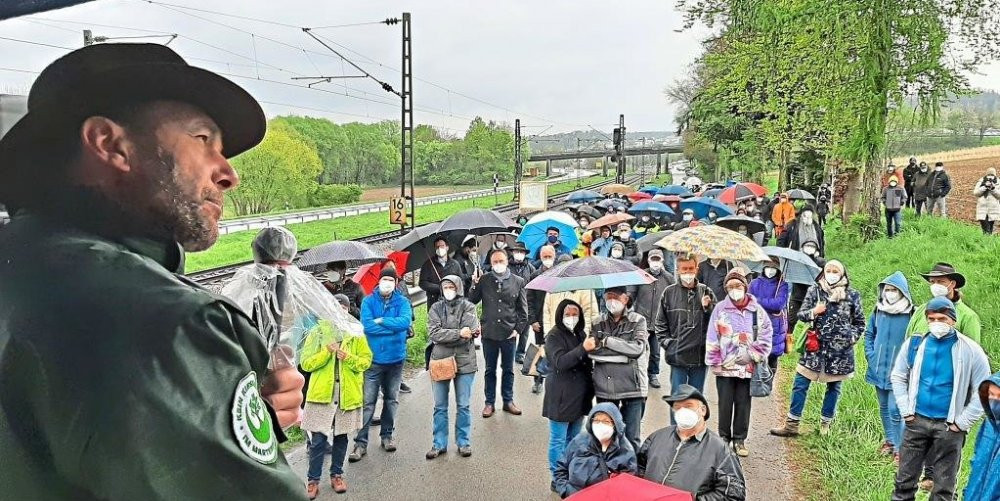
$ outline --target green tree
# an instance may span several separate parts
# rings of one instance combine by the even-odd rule
[[[256,147],[234,158],[232,164],[240,176],[241,184],[230,196],[238,215],[264,213],[286,205],[299,208],[307,203],[309,194],[316,184],[316,179],[322,169],[319,156],[310,144],[299,137],[295,130],[283,123],[271,121],[263,141]]]

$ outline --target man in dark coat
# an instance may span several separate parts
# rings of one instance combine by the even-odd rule
[[[726,275],[734,268],[733,264],[726,260],[710,258],[703,261],[698,265],[697,280],[711,289],[716,298],[724,297],[727,295],[724,284]]]
[[[673,275],[665,270],[663,250],[657,249],[648,251],[646,260],[648,264],[645,270],[656,279],[653,283],[627,287],[633,309],[647,319],[647,326],[651,327],[655,324],[661,298],[664,290],[675,281]],[[660,388],[661,384],[658,379],[661,358],[660,354],[661,348],[653,330],[650,327],[650,354],[648,368],[649,385],[654,388]]]
[[[696,259],[692,256],[677,256],[677,283],[672,284],[665,289],[660,299],[654,330],[656,335],[664,349],[666,361],[671,368],[671,391],[676,391],[682,384],[688,384],[700,390],[704,388],[707,371],[705,362],[706,340],[708,322],[715,303],[714,293],[704,284],[698,282],[696,273],[698,266]]]
[[[825,255],[825,238],[824,231],[815,216],[815,209],[810,205],[806,205],[799,213],[796,218],[789,223],[786,227],[786,231],[779,236],[778,245],[795,250],[800,250],[803,242],[812,241],[817,243],[820,257]]]
[[[463,242],[458,252],[454,254],[454,258],[459,264],[462,274],[460,275],[463,279],[463,290],[471,290],[472,276],[474,275],[479,264],[478,248],[478,243],[475,237],[470,235]]]
[[[347,277],[347,266],[345,262],[341,261],[339,262],[332,262],[327,264],[327,271],[320,275],[319,279],[326,289],[333,295],[342,294],[348,297],[349,303],[349,313],[356,318],[360,318],[360,307],[365,295],[364,291],[360,285]]]
[[[440,283],[443,277],[450,275],[463,276],[460,263],[449,256],[449,249],[447,241],[444,237],[439,237],[434,242],[434,255],[421,268],[420,272],[419,287],[426,292],[428,310],[434,303],[438,301],[441,295]]]
[[[915,175],[920,169],[916,157],[911,157],[908,164],[904,169],[903,174],[904,180],[903,184],[907,192],[906,207],[914,207],[914,191],[913,184]]]
[[[283,428],[299,421],[303,378],[293,367],[274,367],[256,323],[235,303],[192,282],[183,275],[184,252],[205,251],[216,242],[226,192],[239,186],[239,177],[227,160],[261,142],[267,125],[263,111],[251,95],[224,77],[190,66],[164,44],[93,44],[66,54],[43,70],[32,85],[26,113],[0,141],[0,199],[11,211],[12,220],[0,230],[0,444],[5,460],[0,476],[4,499],[44,500],[71,499],[302,499],[305,490],[279,448]]]
[[[930,196],[930,183],[931,173],[926,162],[920,162],[918,170],[914,173],[912,186],[913,192],[913,200],[917,216],[921,215],[923,208]]]
[[[528,251],[522,243],[518,242],[510,249],[510,254],[509,270],[515,275],[523,279],[526,285],[531,280],[535,274],[536,268],[527,259]],[[515,354],[515,363],[519,364],[523,363],[529,335],[531,331],[529,325],[523,332],[519,333]]]
[[[936,208],[941,218],[947,218],[947,196],[950,192],[952,188],[950,177],[945,170],[943,162],[936,162],[934,170],[931,174],[928,182],[929,186],[929,194],[927,211],[929,215],[933,215]]]

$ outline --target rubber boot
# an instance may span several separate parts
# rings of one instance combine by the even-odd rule
[[[771,429],[770,434],[781,437],[794,437],[799,435],[799,427],[800,423],[798,420],[794,420],[790,418],[787,418],[783,427]]]

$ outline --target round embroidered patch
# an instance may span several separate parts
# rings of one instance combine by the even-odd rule
[[[253,459],[263,464],[270,464],[275,462],[277,458],[277,445],[271,419],[265,403],[260,395],[255,371],[250,371],[237,385],[235,392],[232,410],[232,426],[238,442],[242,450]]]

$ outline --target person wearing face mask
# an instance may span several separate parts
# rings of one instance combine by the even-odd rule
[[[670,395],[664,396],[663,400],[670,405],[677,423],[656,431],[645,440],[637,454],[639,475],[647,480],[696,494],[695,500],[742,501],[746,498],[745,481],[741,465],[729,446],[706,425],[710,415],[708,400],[696,388],[683,384]]]
[[[973,193],[977,200],[976,211],[976,218],[980,223],[982,231],[986,235],[992,235],[995,223],[1000,216],[1000,188],[995,168],[990,168],[984,177],[980,178],[975,185]]]
[[[929,195],[927,206],[927,211],[929,215],[933,215],[936,209],[942,218],[947,218],[947,196],[950,192],[952,188],[950,177],[945,170],[943,162],[936,162],[933,170],[928,181]]]
[[[914,500],[923,465],[931,466],[932,486],[930,500],[954,499],[963,446],[968,432],[984,413],[981,400],[973,397],[979,389],[980,384],[990,376],[989,360],[979,345],[955,329],[957,313],[954,303],[943,297],[936,297],[929,302],[925,312],[930,331],[911,338],[905,343],[897,357],[891,377],[894,395],[905,426],[892,501]]]
[[[964,294],[959,290],[966,285],[966,278],[949,263],[938,262],[934,265],[930,271],[920,275],[929,283],[931,295],[935,297],[944,297],[950,300],[955,305],[957,313],[956,329],[977,343],[980,343],[982,326],[980,317],[964,300]],[[906,336],[908,337],[926,332],[928,327],[924,314],[927,304],[923,304],[916,309],[906,330]]]
[[[599,228],[600,233],[600,237],[594,240],[594,241],[591,245],[591,255],[595,256],[606,257],[610,256],[611,247],[615,240],[612,237],[611,227],[607,226],[603,226]]]
[[[593,290],[584,289],[551,293],[539,292],[544,296],[541,313],[541,332],[536,334],[535,341],[540,347],[544,342],[544,335],[557,326],[556,313],[561,302],[568,299],[573,301],[582,307],[581,321],[587,334],[591,333],[591,324],[600,311],[599,302]],[[532,391],[537,394],[542,392],[543,376],[536,376]],[[569,256],[563,255],[556,259],[556,265],[572,260]]]
[[[761,275],[751,281],[748,292],[755,298],[768,315],[772,328],[772,342],[771,351],[768,357],[768,363],[773,372],[777,370],[779,358],[791,348],[791,333],[788,329],[787,308],[790,292],[789,284],[783,278],[780,268],[779,258],[770,256],[770,261],[764,262]]]
[[[511,272],[508,266],[508,256],[505,250],[495,249],[490,252],[491,272],[480,277],[474,277],[473,286],[468,296],[469,300],[475,304],[482,303],[483,351],[486,365],[485,378],[485,405],[482,414],[484,418],[492,417],[495,411],[498,360],[501,364],[502,376],[501,396],[503,403],[503,411],[513,415],[521,415],[521,410],[514,404],[514,362],[517,336],[528,329],[528,312],[525,285],[525,280]]]
[[[705,361],[715,376],[717,392],[719,396],[719,434],[733,449],[738,456],[747,457],[750,453],[744,442],[748,436],[751,410],[750,380],[757,364],[767,363],[773,338],[771,322],[766,318],[766,312],[748,291],[748,281],[740,270],[732,270],[725,279],[726,296],[715,307],[708,323]]]
[[[913,188],[914,176],[920,169],[916,157],[911,157],[907,165],[903,170],[903,185],[907,192],[906,207],[914,207],[914,195]]]
[[[905,188],[905,183],[904,168],[895,166],[891,162],[887,167],[881,178],[881,186],[883,189],[889,186],[889,182],[891,181],[892,177],[896,178],[898,184],[901,188]]]
[[[659,309],[659,301],[665,289],[675,281],[674,275],[665,270],[664,261],[664,255],[662,249],[652,249],[647,254],[646,259],[647,265],[644,269],[656,279],[650,284],[628,286],[628,296],[633,299],[632,303],[635,311],[647,319],[647,326],[654,326]],[[649,385],[654,388],[661,388],[658,376],[660,372],[661,350],[658,340],[651,330],[650,335],[650,354],[648,366],[648,373]]]
[[[609,253],[609,257],[613,259],[626,260],[626,247],[624,243],[620,241],[614,241],[611,246]]]
[[[449,256],[449,246],[447,240],[443,237],[437,237],[433,243],[433,255],[423,265],[420,270],[419,287],[426,292],[427,300],[426,300],[428,311],[440,297],[440,281],[444,276],[453,275],[464,276],[459,262]]]
[[[635,475],[638,471],[635,448],[623,431],[626,427],[619,409],[610,403],[599,403],[592,408],[584,424],[584,432],[579,433],[567,446],[564,454],[556,464],[554,490],[561,498],[566,498],[587,487],[608,479],[613,475],[626,473]]]
[[[666,287],[660,298],[654,324],[654,333],[664,350],[665,359],[670,368],[671,391],[676,391],[682,384],[688,384],[704,392],[707,367],[705,363],[706,337],[708,323],[716,298],[711,289],[697,280],[698,262],[693,255],[676,256],[676,266],[677,282]]]
[[[774,224],[772,220],[772,212],[774,207],[777,203],[777,197],[773,200],[767,197],[758,197],[759,216],[758,218],[765,223],[765,241],[769,242],[774,232]]]
[[[654,233],[659,231],[659,227],[649,214],[641,216],[639,222],[637,222],[632,232],[632,240],[638,240],[650,233]]]
[[[637,244],[633,237],[632,230],[628,223],[621,223],[618,227],[618,239],[623,245],[623,258],[632,262],[637,262],[636,258],[639,253]]]
[[[731,261],[713,258],[707,258],[700,263],[698,267],[698,281],[708,286],[712,291],[716,298],[724,298],[726,294],[724,283],[726,277],[734,267]]]
[[[787,313],[788,325],[787,332],[793,333],[799,320],[798,315],[805,297],[811,285],[805,284],[792,284]],[[819,249],[815,241],[806,241],[801,246],[800,251],[809,256],[812,260],[819,268],[823,268],[827,261],[819,255]]]
[[[463,297],[463,280],[454,274],[442,279],[442,299],[435,304],[428,313],[428,336],[433,345],[431,360],[441,360],[454,357],[456,369],[454,379],[431,382],[434,401],[433,424],[433,442],[431,450],[426,453],[426,459],[432,460],[446,453],[449,433],[449,391],[454,388],[456,408],[455,416],[455,441],[461,457],[469,457],[472,453],[470,440],[472,427],[470,403],[473,382],[478,369],[474,338],[480,334],[481,329],[475,306]]]
[[[583,419],[590,411],[594,394],[592,375],[592,362],[587,355],[596,349],[596,340],[586,334],[583,309],[580,304],[570,299],[564,299],[557,305],[555,318],[556,323],[545,335],[546,356],[550,370],[545,384],[546,388],[542,408],[542,416],[549,420],[549,440],[548,459],[553,489],[555,485],[555,473],[559,459],[563,457],[567,444],[581,432]]]
[[[718,213],[714,210],[710,210],[705,218],[701,219],[702,224],[715,224],[718,218]],[[744,216],[745,214],[745,208],[744,210]]]
[[[360,318],[360,307],[365,297],[365,293],[361,286],[347,277],[347,266],[345,262],[341,261],[337,262],[332,262],[327,264],[327,270],[319,276],[320,281],[329,292],[334,295],[339,294],[343,294],[347,296],[350,302],[349,313],[356,318]]]
[[[691,209],[684,209],[681,214],[681,220],[673,225],[673,230],[675,231],[683,229],[689,227],[694,220],[694,211]]]
[[[459,264],[460,271],[463,278],[465,290],[471,289],[471,280],[480,264],[478,253],[478,243],[475,235],[468,235],[463,241],[459,252],[455,254],[454,258]]]
[[[647,323],[646,318],[628,308],[630,298],[625,287],[613,287],[605,290],[604,294],[606,311],[594,320],[591,334],[597,344],[597,348],[589,354],[594,363],[593,379],[597,401],[610,403],[621,410],[625,426],[624,433],[635,448],[639,446],[640,429],[648,388],[648,377],[647,373],[649,353]]]
[[[799,320],[811,323],[797,367],[793,387],[790,409],[783,427],[769,430],[771,434],[783,437],[797,436],[806,401],[808,391],[812,382],[826,383],[826,392],[822,404],[820,434],[828,436],[836,411],[842,382],[852,376],[855,369],[854,344],[864,336],[865,322],[860,293],[852,288],[844,265],[836,260],[830,260],[825,265],[824,272],[809,289],[798,314]]]
[[[798,216],[787,224],[784,232],[778,237],[778,245],[795,250],[801,250],[802,243],[810,241],[816,243],[820,256],[825,255],[825,236],[824,231],[815,216],[815,208],[811,205],[805,205],[800,212]]]
[[[884,211],[888,238],[893,238],[902,228],[902,210],[905,204],[906,194],[905,190],[901,187],[896,176],[892,176],[889,180],[887,185],[883,190],[881,200],[884,207]]]
[[[796,215],[795,207],[790,202],[787,193],[781,193],[777,202],[771,210],[771,220],[774,226],[775,233],[780,241],[782,236],[785,231],[785,226],[795,219]]]
[[[403,366],[406,356],[406,340],[414,318],[410,302],[397,289],[398,278],[394,269],[383,269],[377,288],[362,303],[361,322],[373,356],[371,366],[365,371],[364,388],[364,410],[363,425],[354,440],[355,446],[349,458],[350,463],[360,461],[367,453],[369,430],[380,392],[384,398],[380,420],[381,447],[388,452],[395,452],[396,448],[393,433]]]
[[[985,422],[981,427],[975,443],[974,452],[970,467],[970,477],[962,499],[968,500],[977,499],[994,501],[1000,498],[1000,461],[996,461],[1000,454],[1000,372],[997,372],[979,385],[978,396],[985,414]]]
[[[925,162],[920,162],[918,170],[914,173],[912,183],[913,201],[917,216],[920,216],[930,196],[931,179],[932,173],[928,166]]]
[[[521,242],[517,242],[510,250],[510,258],[508,267],[511,273],[523,279],[527,285],[535,274],[537,268],[527,259],[528,251]],[[515,352],[515,363],[519,364],[523,363],[528,341],[528,337],[530,333],[530,326],[519,334]]]
[[[901,444],[902,421],[893,395],[890,375],[900,348],[904,343],[906,329],[913,311],[913,306],[906,277],[900,271],[896,271],[879,284],[879,298],[874,311],[869,318],[865,332],[864,348],[868,367],[865,380],[875,388],[885,439],[878,453],[884,455],[893,455],[898,465],[899,451]]]

